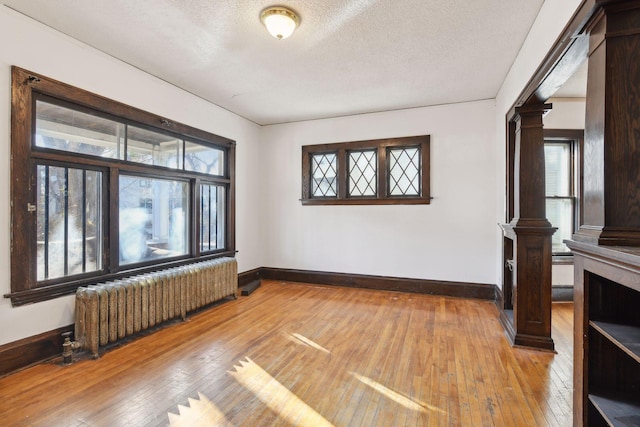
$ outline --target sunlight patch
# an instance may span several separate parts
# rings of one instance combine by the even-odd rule
[[[292,425],[321,427],[322,426],[334,426],[312,408],[285,387],[253,361],[247,357],[245,361],[240,361],[240,366],[234,366],[235,371],[229,371],[230,375],[244,387],[250,391],[264,404]]]
[[[327,354],[332,354],[329,350],[323,347],[306,337],[302,335],[297,333],[287,334],[287,338],[296,343],[311,347],[315,349],[323,352]]]
[[[348,372],[358,380],[399,404],[411,410],[422,412],[433,411],[442,413],[446,412],[434,406],[422,402],[416,401],[399,393],[394,391],[387,387],[369,378],[353,372]]]
[[[198,393],[198,399],[188,398],[189,406],[178,405],[179,415],[169,412],[168,414],[170,427],[199,427],[223,425],[226,426],[234,426],[227,421],[225,415],[219,410],[217,406],[201,393]]]

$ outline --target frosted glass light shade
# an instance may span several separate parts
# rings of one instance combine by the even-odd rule
[[[271,35],[278,39],[285,39],[291,35],[299,24],[299,19],[293,11],[282,7],[272,7],[264,10],[261,14],[261,20]]]

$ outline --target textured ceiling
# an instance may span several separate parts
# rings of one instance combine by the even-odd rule
[[[89,45],[259,124],[269,124],[494,98],[521,46],[544,0],[291,0],[283,2],[267,0],[0,0],[5,5]],[[276,40],[267,33],[259,19],[260,11],[269,6],[285,4],[295,10],[301,18],[301,26],[288,40]]]

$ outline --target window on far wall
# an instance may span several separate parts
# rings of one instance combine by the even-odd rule
[[[306,205],[355,204],[430,204],[429,135],[365,141],[302,146],[302,203]]]
[[[570,251],[563,241],[571,238],[577,229],[580,220],[581,168],[580,157],[583,131],[545,130],[545,177],[546,215],[552,226],[559,228],[552,237],[552,254],[557,255],[570,255]]]
[[[74,292],[77,287],[128,275],[234,253],[234,141],[176,123],[21,69],[13,67],[12,86],[12,185],[11,298],[14,306],[39,301]]]

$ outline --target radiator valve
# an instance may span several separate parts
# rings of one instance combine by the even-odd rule
[[[73,364],[73,351],[80,348],[80,343],[76,341],[71,341],[71,336],[72,332],[70,331],[61,334],[64,338],[64,341],[62,345],[63,349],[62,355],[63,357],[63,364],[68,365]]]

